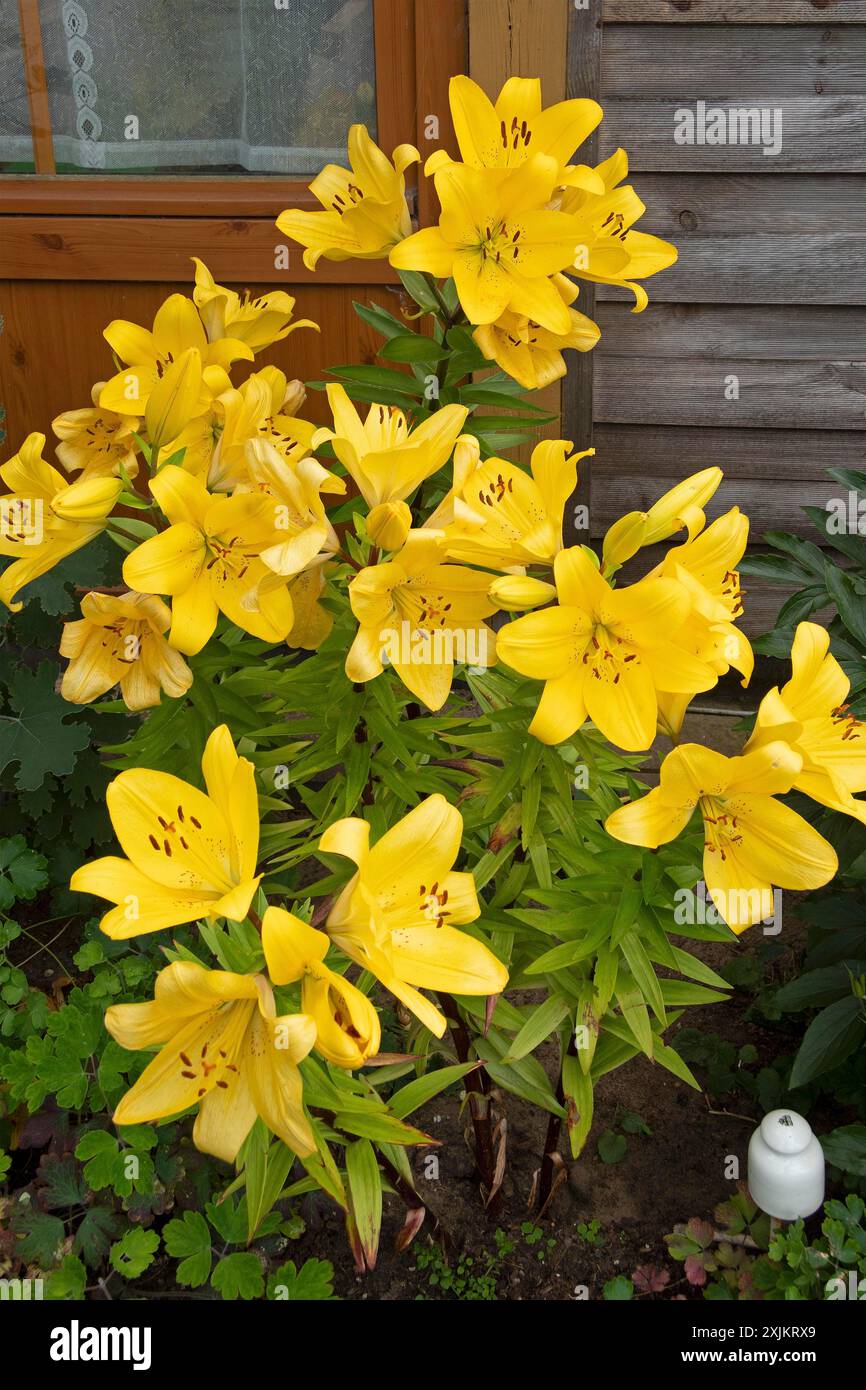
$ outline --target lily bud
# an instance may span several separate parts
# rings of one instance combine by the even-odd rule
[[[647,512],[647,532],[643,544],[648,545],[666,539],[679,529],[686,528],[690,541],[703,527],[705,519],[702,509],[715,493],[723,478],[722,470],[717,467],[711,467],[694,474],[664,494]]]
[[[647,513],[633,511],[622,517],[609,528],[604,538],[603,547],[603,563],[605,571],[609,573],[623,565],[637,553],[644,544],[647,531],[648,522]]]
[[[150,394],[145,412],[145,419],[151,445],[158,448],[166,441],[175,439],[197,413],[202,389],[202,359],[198,349],[189,347],[167,370]]]
[[[411,510],[404,501],[393,501],[380,504],[372,509],[367,518],[367,532],[372,542],[383,550],[391,552],[398,551],[403,546],[412,524]]]
[[[287,382],[285,397],[280,408],[280,413],[289,416],[296,416],[305,402],[307,394],[304,384],[298,378]]]
[[[520,575],[507,575],[496,578],[491,584],[488,592],[490,600],[498,605],[500,609],[509,612],[519,612],[546,604],[554,600],[557,592],[554,585],[530,576]]]

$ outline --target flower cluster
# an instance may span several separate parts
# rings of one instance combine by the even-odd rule
[[[106,799],[114,830],[126,858],[104,857],[76,870],[70,887],[114,902],[100,926],[114,940],[204,920],[257,921],[261,931],[262,969],[252,975],[208,969],[186,952],[159,973],[153,1002],[115,1005],[106,1012],[106,1026],[117,1041],[131,1050],[160,1049],[116,1109],[116,1124],[140,1123],[199,1108],[193,1135],[198,1148],[230,1161],[235,1158],[257,1116],[300,1157],[317,1148],[304,1108],[299,1064],[313,1048],[337,1067],[358,1068],[379,1051],[381,1036],[378,1014],[366,994],[324,962],[332,943],[366,969],[440,1037],[446,1021],[418,987],[475,995],[496,995],[504,988],[508,973],[485,944],[456,928],[474,921],[480,912],[472,874],[452,870],[461,845],[462,816],[439,794],[428,797],[370,847],[368,822],[351,818],[335,822],[321,839],[320,850],[352,861],[357,868],[319,931],[281,907],[266,905],[261,921],[251,910],[262,877],[257,872],[260,827],[254,765],[237,753],[226,725],[210,734],[201,763],[206,792],[165,772],[136,769],[121,773],[110,785]],[[294,1008],[278,1014],[273,988],[301,982]]]

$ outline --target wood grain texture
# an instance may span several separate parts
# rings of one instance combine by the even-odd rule
[[[390,156],[392,149],[402,142],[410,141],[415,121],[415,5],[407,0],[373,0],[376,77],[377,143]]]
[[[642,315],[634,315],[626,304],[601,303],[595,315],[603,334],[595,354],[657,358],[818,361],[860,360],[866,353],[866,307],[817,307],[798,305],[754,305],[652,304]]]
[[[415,141],[424,162],[433,150],[443,147],[457,159],[458,153],[448,98],[450,77],[468,71],[468,36],[466,0],[415,0],[415,52],[416,94]],[[438,203],[433,182],[419,171],[418,212],[421,225],[429,225],[438,219]],[[427,119],[434,115],[438,122],[438,136],[431,139],[427,132]]]
[[[606,99],[693,99],[696,92],[707,101],[734,96],[739,101],[764,98],[771,92],[774,99],[859,94],[866,94],[866,42],[863,29],[846,25],[771,27],[763,29],[729,23],[722,31],[701,25],[679,27],[675,32],[664,26],[612,25],[605,29],[602,68],[602,88]]]
[[[38,175],[54,175],[55,169],[52,129],[45,68],[38,0],[18,0],[19,29],[21,42],[21,56],[27,93],[35,170]]]
[[[600,534],[616,519],[631,509],[643,509],[683,476],[707,467],[721,467],[726,477],[708,511],[713,516],[737,504],[751,516],[753,538],[774,526],[806,534],[812,525],[800,509],[807,504],[823,507],[837,489],[824,470],[831,467],[863,468],[864,443],[862,432],[783,429],[665,428],[597,423],[595,431],[597,486],[592,498],[591,525],[594,536]]]
[[[640,225],[679,244],[691,233],[741,236],[745,233],[809,235],[863,231],[866,196],[862,175],[807,174],[759,174],[643,173],[635,181],[648,212]]]
[[[866,0],[603,0],[604,22],[704,24],[810,24],[866,23]]]
[[[600,101],[602,94],[601,72],[603,29],[596,7],[584,10],[573,7],[569,19],[567,96],[572,99],[588,97]],[[593,447],[594,411],[594,374],[595,352],[568,354],[568,374],[562,385],[563,436],[572,440],[579,451]],[[577,505],[591,508],[594,461],[587,458],[580,466],[577,489],[566,512],[566,539],[577,543],[587,538],[573,526]],[[585,281],[580,288],[580,311],[592,319],[596,316],[596,285]],[[598,161],[599,132],[596,128],[578,155],[579,160],[592,164]]]
[[[838,305],[866,303],[866,232],[861,234],[813,236],[696,236],[676,238],[681,256],[675,265],[645,282],[652,302],[742,303]],[[629,293],[616,287],[598,286],[598,300],[629,300]]]
[[[548,106],[566,98],[566,57],[571,6],[568,0],[468,0],[469,44],[469,74],[494,99],[509,76],[538,76],[541,80],[544,106]],[[559,420],[562,392],[559,382],[534,394],[533,401],[558,419],[542,429],[541,436],[557,437],[563,432]],[[526,462],[532,447],[526,444],[517,453]]]
[[[0,395],[6,410],[6,440],[0,449],[0,460],[15,452],[26,434],[36,429],[51,437],[50,422],[61,411],[90,404],[90,386],[114,372],[111,353],[101,334],[114,317],[149,326],[160,303],[169,293],[190,293],[191,279],[185,273],[183,281],[141,284],[82,282],[75,285],[59,282],[0,283],[0,309],[6,324],[0,339]],[[271,362],[277,365],[291,377],[306,381],[321,379],[330,363],[372,363],[382,340],[352,310],[352,300],[384,304],[393,313],[399,313],[403,295],[386,285],[306,285],[297,292],[296,317],[309,317],[320,325],[321,333],[300,329],[256,357],[255,367],[240,362],[231,372],[236,382]],[[302,414],[318,422],[330,423],[324,394],[310,391]],[[252,284],[254,294],[277,287],[272,278]]]
[[[182,218],[66,217],[49,218],[20,216],[3,218],[0,245],[0,279],[39,280],[164,281],[167,277],[186,280],[191,273],[191,256],[202,257],[218,281],[245,284],[252,280],[283,284],[350,283],[359,281],[359,262],[321,262],[314,273],[303,265],[301,248],[285,240],[270,218],[229,220]],[[372,283],[397,283],[399,279],[386,260],[364,262],[363,278]],[[279,247],[288,247],[288,269],[276,271],[275,260]]]
[[[659,101],[605,100],[605,119],[601,128],[600,155],[605,159],[620,145],[628,150],[632,170],[725,173],[836,172],[863,173],[866,169],[866,97],[849,95],[832,97],[785,98],[768,89],[762,96],[742,99],[727,92],[727,100],[711,100],[707,106],[729,111],[758,108],[781,112],[782,147],[776,155],[765,156],[761,143],[744,143],[717,145],[675,143],[676,112],[683,108],[695,110],[695,100]]]
[[[238,217],[276,217],[285,207],[296,206],[317,210],[322,206],[304,183],[277,177],[190,178],[186,177],[100,177],[58,175],[53,177],[0,177],[0,214],[17,214],[106,216],[111,215],[141,216]]]
[[[729,428],[805,428],[866,431],[866,362],[753,362],[740,359],[692,360],[685,358],[624,358],[600,355],[595,364],[595,420],[623,424],[706,426]],[[735,377],[739,385],[739,399],[726,399],[725,389]]]

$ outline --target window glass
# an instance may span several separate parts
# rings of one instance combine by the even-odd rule
[[[39,0],[56,166],[60,173],[196,173],[313,174],[327,161],[345,161],[345,127],[361,120],[375,132],[373,0],[135,0]],[[10,132],[5,122],[0,127],[0,157]]]
[[[0,4],[0,173],[29,173],[34,169],[29,110],[19,31],[17,5],[9,0]]]

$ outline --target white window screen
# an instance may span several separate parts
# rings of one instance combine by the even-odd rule
[[[375,133],[375,70],[372,0],[116,0],[39,0],[57,172],[313,174],[327,161],[344,161],[347,125],[360,119]],[[0,160],[28,157],[17,150],[23,137],[4,107],[0,136]],[[3,10],[16,8],[13,0],[0,0]],[[6,47],[11,36],[2,28],[0,39]]]
[[[19,33],[18,12],[15,0],[0,0],[0,169],[4,172],[33,172],[33,149],[30,131],[30,118]]]

